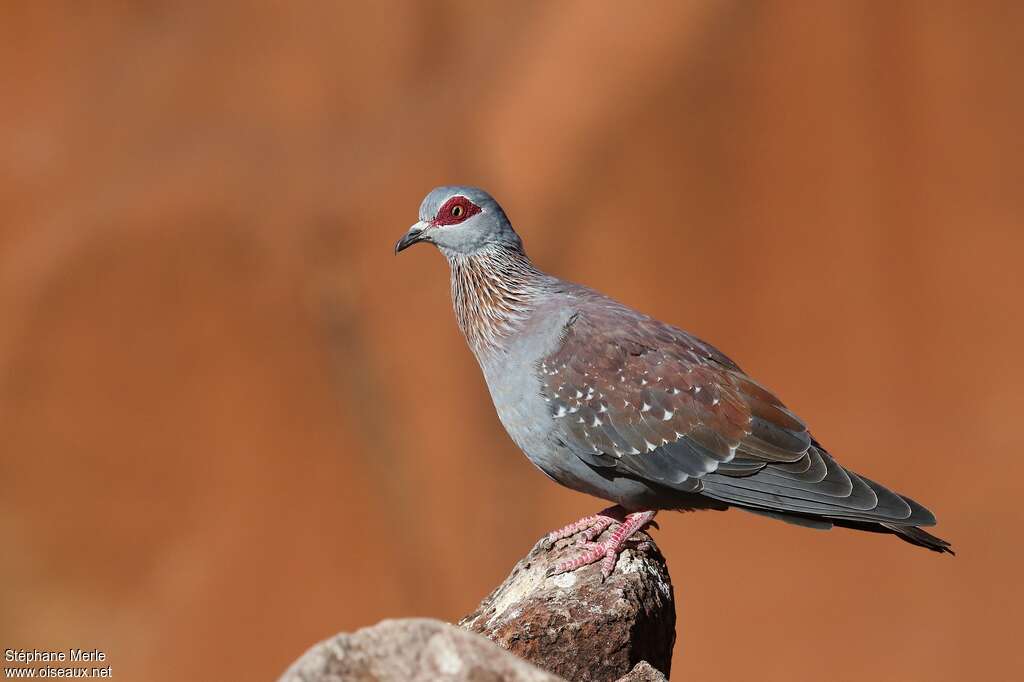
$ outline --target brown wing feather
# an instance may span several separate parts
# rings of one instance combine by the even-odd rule
[[[805,424],[769,391],[749,377],[725,355],[687,333],[604,299],[578,312],[566,326],[560,347],[539,364],[542,391],[567,445],[591,466],[608,467],[663,485],[755,509],[832,518],[917,525],[934,523],[933,517],[919,505],[841,467],[810,435]]]
[[[578,313],[566,327],[560,348],[539,364],[542,392],[571,447],[578,452],[612,456],[601,461],[658,481],[674,481],[703,476],[740,455],[753,463],[725,468],[744,476],[768,462],[798,462],[805,458],[811,441],[804,424],[771,393],[754,382],[723,354],[684,332],[623,308],[608,307]],[[610,325],[601,314],[628,318]]]

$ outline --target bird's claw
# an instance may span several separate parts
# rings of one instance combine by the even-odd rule
[[[618,521],[602,513],[583,518],[564,527],[547,534],[542,541],[542,546],[546,551],[552,549],[559,540],[569,538],[582,532],[581,539],[577,542],[581,544],[594,540],[607,528]]]
[[[548,572],[549,577],[572,571],[606,558],[609,552],[614,552],[613,548],[606,543],[585,542],[578,547],[583,551],[575,557],[555,564]]]
[[[548,535],[544,541],[548,549],[558,540],[581,534],[576,543],[580,553],[573,558],[559,562],[547,572],[548,577],[569,572],[581,567],[600,561],[602,582],[610,576],[614,570],[618,557],[624,546],[634,533],[652,521],[655,512],[649,511],[629,514],[622,522],[604,513],[585,518]],[[609,527],[618,524],[617,528],[611,532],[608,538],[599,543],[594,541]]]

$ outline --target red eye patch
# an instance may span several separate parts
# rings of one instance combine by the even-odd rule
[[[468,218],[481,212],[480,208],[461,194],[452,197],[441,206],[437,213],[436,218],[432,221],[434,225],[440,226],[457,224],[462,222]]]

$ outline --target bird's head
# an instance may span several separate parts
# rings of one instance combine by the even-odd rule
[[[395,249],[397,253],[419,242],[433,243],[446,254],[471,255],[490,246],[498,245],[521,249],[521,240],[515,232],[501,207],[487,192],[478,188],[466,186],[446,186],[435,188],[425,197],[419,209],[419,219],[397,243]]]

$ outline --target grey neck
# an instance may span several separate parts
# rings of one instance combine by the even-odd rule
[[[442,249],[450,265],[452,302],[458,323],[471,349],[481,364],[489,357],[506,351],[508,341],[519,329],[537,306],[539,297],[549,289],[551,278],[537,269],[522,250],[516,246],[507,244],[491,244],[468,255]]]

